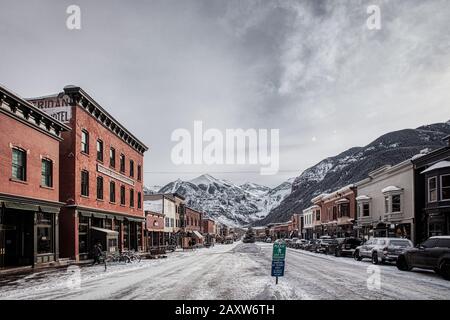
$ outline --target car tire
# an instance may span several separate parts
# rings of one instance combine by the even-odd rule
[[[439,272],[445,280],[450,280],[450,261],[443,261],[440,265]]]
[[[372,255],[372,264],[377,265],[379,263],[378,256],[376,252],[373,252]]]
[[[340,257],[341,255],[340,251],[336,249],[335,252],[335,257]]]
[[[360,255],[358,250],[356,251],[355,251],[354,255],[354,259],[357,261],[361,261],[362,259],[362,257]]]
[[[406,256],[399,256],[396,263],[397,268],[402,271],[409,271],[413,268],[409,266],[405,257]]]

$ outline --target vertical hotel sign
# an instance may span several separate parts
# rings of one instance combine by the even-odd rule
[[[70,97],[66,95],[58,95],[58,96],[42,98],[34,99],[29,100],[29,102],[46,113],[50,116],[63,123],[69,123],[72,117],[72,105]]]

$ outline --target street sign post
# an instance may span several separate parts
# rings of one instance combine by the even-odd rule
[[[286,244],[283,242],[275,242],[273,246],[272,266],[272,270],[271,275],[276,278],[276,284],[278,284],[278,277],[284,276],[285,262],[286,248]]]

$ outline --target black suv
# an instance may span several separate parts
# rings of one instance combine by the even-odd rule
[[[361,239],[350,237],[346,238],[337,238],[329,247],[329,254],[333,254],[337,257],[344,256],[348,256],[352,257],[354,253],[356,248],[361,245],[363,241]]]
[[[443,276],[446,280],[450,280],[450,236],[436,236],[430,238],[415,248],[408,249],[399,255],[397,262],[398,269],[405,271],[409,271],[415,267],[426,269],[430,269]]]

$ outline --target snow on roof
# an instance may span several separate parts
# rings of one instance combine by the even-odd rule
[[[316,205],[314,205],[308,208],[303,210],[303,213],[307,213],[308,212],[316,209],[320,209],[320,206]]]
[[[389,186],[387,187],[382,189],[381,191],[382,193],[393,192],[398,191],[402,191],[403,189],[396,186]]]
[[[422,174],[433,171],[439,169],[446,168],[450,167],[450,161],[441,161],[433,165],[427,169],[421,172],[421,174]]]
[[[356,201],[360,201],[369,200],[372,198],[366,195],[361,195],[357,197],[356,196]]]
[[[145,200],[144,203],[144,211],[150,211],[158,213],[162,213],[162,201],[160,200]]]
[[[343,193],[349,191],[353,188],[354,188],[354,184],[350,184],[329,194],[324,197],[323,196],[323,200],[328,200],[336,196],[341,193]]]

